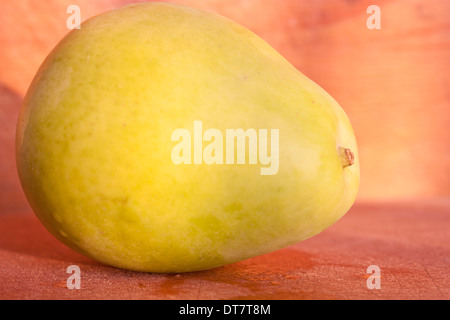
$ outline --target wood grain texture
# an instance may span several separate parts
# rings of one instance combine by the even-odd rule
[[[449,219],[450,199],[404,203],[359,203],[337,223],[319,235],[285,249],[219,268],[207,271],[179,274],[156,274],[133,272],[106,266],[84,257],[67,248],[51,236],[31,213],[0,215],[0,299],[237,299],[424,299],[450,299],[450,250],[448,246],[450,239]],[[68,275],[65,270],[71,265],[78,265],[81,271],[81,290],[69,290],[66,286]],[[371,275],[366,272],[369,265],[378,265],[381,271],[381,288],[369,290],[366,284],[367,278]]]

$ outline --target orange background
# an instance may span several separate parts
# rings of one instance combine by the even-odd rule
[[[341,104],[352,122],[359,144],[361,168],[361,184],[358,200],[383,200],[439,197],[450,196],[450,23],[448,18],[450,2],[446,0],[381,0],[375,1],[326,0],[310,1],[288,0],[178,0],[179,3],[213,11],[239,22],[267,41],[302,72],[323,87]],[[68,5],[75,4],[80,7],[82,20],[105,11],[136,1],[112,0],[42,0],[0,1],[0,128],[0,211],[29,210],[21,189],[15,168],[14,149],[15,126],[21,101],[39,65],[54,46],[68,31],[66,25]],[[365,24],[370,15],[365,11],[370,4],[377,4],[381,9],[381,30],[369,30]]]

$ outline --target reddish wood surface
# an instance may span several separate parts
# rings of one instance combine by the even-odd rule
[[[450,299],[450,251],[448,247],[450,240],[449,226],[450,198],[426,201],[417,201],[397,203],[358,203],[337,223],[317,236],[282,250],[208,271],[180,274],[156,274],[132,272],[106,266],[84,257],[67,248],[52,237],[32,213],[0,214],[0,299],[232,299]],[[66,286],[67,277],[66,268],[70,265],[78,265],[81,270],[81,290],[69,290]],[[381,289],[367,289],[366,282],[369,275],[366,270],[369,265],[378,265],[381,270]]]

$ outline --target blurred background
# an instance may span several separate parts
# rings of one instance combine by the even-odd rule
[[[350,118],[359,144],[361,168],[361,183],[358,201],[386,201],[450,196],[450,0],[282,0],[178,0],[174,2],[215,12],[238,22],[254,32],[270,44],[303,73],[324,88],[339,102]],[[15,167],[14,140],[16,122],[21,102],[32,79],[44,58],[67,32],[67,7],[74,4],[80,6],[82,22],[90,17],[135,1],[113,0],[48,0],[44,1],[26,0],[0,0],[0,212],[28,211],[29,207],[22,192]],[[366,8],[374,4],[381,8],[381,29],[368,30],[366,22],[370,15]]]

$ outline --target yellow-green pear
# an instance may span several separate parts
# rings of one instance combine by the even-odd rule
[[[277,250],[313,236],[330,226],[347,212],[355,200],[359,182],[359,168],[357,147],[350,123],[345,113],[330,95],[288,63],[281,55],[249,30],[221,16],[174,4],[144,3],[129,5],[90,19],[69,33],[48,56],[37,73],[24,100],[17,126],[16,153],[19,176],[28,201],[39,219],[56,238],[75,250],[105,264],[132,270],[152,272],[183,272],[209,269]]]

